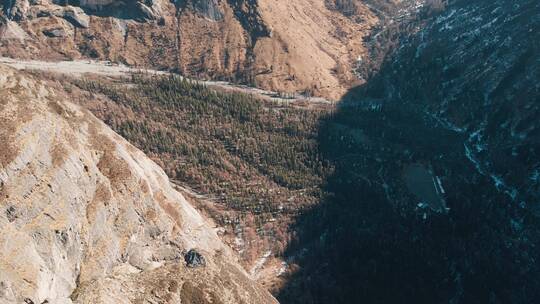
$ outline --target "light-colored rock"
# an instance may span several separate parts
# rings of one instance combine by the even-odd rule
[[[277,303],[267,291],[251,281],[238,264],[231,250],[225,246],[199,213],[172,187],[162,169],[85,110],[67,101],[64,95],[32,77],[0,65],[0,203],[0,303],[22,303],[26,300],[37,303],[153,303]],[[193,247],[204,255],[207,263],[205,267],[187,268],[182,255]]]
[[[19,20],[25,17],[26,14],[30,7],[30,2],[27,0],[20,0],[18,1],[8,1],[3,4],[5,10],[8,18],[11,19],[15,20]]]
[[[61,17],[62,17],[73,24],[74,26],[84,28],[88,28],[90,23],[90,18],[84,12],[81,8],[75,7],[68,7],[64,9],[63,8]]]
[[[4,22],[0,21],[0,40],[17,40],[22,42],[27,39],[29,38],[25,31],[15,22],[7,20],[2,21]]]

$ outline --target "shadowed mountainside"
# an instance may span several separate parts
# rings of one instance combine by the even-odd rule
[[[539,259],[540,224],[538,211],[540,162],[539,85],[540,62],[539,49],[540,5],[536,0],[515,1],[450,1],[448,8],[430,21],[425,29],[406,39],[404,45],[369,83],[353,90],[343,100],[339,109],[322,121],[319,131],[319,147],[323,158],[335,165],[335,172],[326,182],[327,197],[324,202],[299,218],[295,230],[300,232],[286,254],[299,268],[279,297],[282,303],[497,303],[531,303],[540,296]]]

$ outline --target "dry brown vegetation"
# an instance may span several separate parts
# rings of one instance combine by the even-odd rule
[[[3,55],[19,58],[40,58],[54,60],[87,58],[113,61],[130,65],[177,71],[189,77],[218,79],[248,84],[275,91],[292,92],[311,91],[317,95],[336,100],[358,81],[352,71],[358,56],[366,56],[366,48],[363,41],[378,21],[373,11],[360,1],[354,2],[339,0],[337,10],[328,8],[325,0],[302,0],[290,1],[263,0],[259,1],[210,1],[210,7],[197,6],[198,1],[161,1],[160,17],[154,20],[130,19],[134,17],[115,18],[105,12],[88,12],[90,20],[87,28],[74,27],[67,19],[49,14],[60,7],[47,3],[30,5],[27,14],[16,23],[26,35],[26,40],[10,39],[0,39],[0,49]],[[61,31],[62,35],[52,37],[46,34],[54,30]],[[0,18],[3,10],[0,2]],[[122,9],[123,3],[119,3],[118,8]]]

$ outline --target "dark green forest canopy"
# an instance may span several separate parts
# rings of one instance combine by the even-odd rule
[[[318,202],[324,194],[322,186],[327,175],[333,170],[329,162],[321,159],[318,149],[318,125],[321,118],[333,109],[304,109],[256,98],[243,93],[219,92],[202,84],[177,77],[134,75],[128,86],[111,82],[84,80],[72,82],[78,87],[93,94],[103,94],[115,104],[96,107],[93,111],[117,132],[155,159],[173,180],[214,198],[227,209],[236,212],[230,218],[221,214],[213,213],[215,220],[224,225],[236,222],[235,216],[255,215],[259,234],[274,239],[276,251],[282,251],[288,241],[288,225],[300,211]],[[282,218],[268,227],[268,222],[276,218]]]

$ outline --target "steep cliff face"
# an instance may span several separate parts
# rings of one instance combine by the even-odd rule
[[[38,81],[31,77],[0,66],[0,186],[0,303],[141,303],[145,301],[167,303],[277,303],[268,293],[252,282],[237,263],[236,258],[220,240],[204,219],[172,188],[165,173],[141,152],[117,135],[87,111],[67,101],[67,97],[52,85]]]
[[[359,1],[352,1],[354,10],[350,11],[341,4],[332,4],[325,0],[271,1],[234,0],[120,1],[99,0],[73,1],[42,0],[38,1],[16,0],[2,2],[3,17],[16,23],[27,35],[24,42],[6,37],[0,40],[0,49],[3,55],[16,57],[60,59],[88,57],[122,62],[133,65],[148,66],[178,71],[196,77],[228,79],[278,91],[305,91],[337,100],[351,86],[364,80],[365,75],[355,75],[354,71],[360,57],[367,61],[366,37],[382,16],[378,7]],[[395,8],[399,6],[399,2],[389,2],[390,7]],[[384,14],[392,14],[391,8]]]

